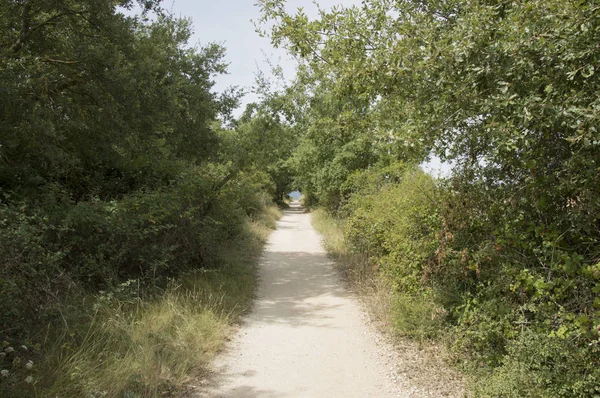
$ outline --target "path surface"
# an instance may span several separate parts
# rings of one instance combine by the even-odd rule
[[[366,323],[359,305],[342,284],[321,246],[320,237],[312,227],[309,215],[296,206],[284,214],[270,238],[261,263],[259,292],[253,312],[248,315],[226,353],[214,363],[214,374],[207,388],[196,396],[207,397],[394,397],[410,395],[398,393],[389,376],[391,371],[387,360],[387,347],[379,343],[370,327]]]

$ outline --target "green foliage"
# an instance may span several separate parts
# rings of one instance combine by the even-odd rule
[[[140,188],[160,186],[182,171],[182,160],[193,161],[210,156],[216,141],[209,125],[220,107],[210,90],[212,86],[211,75],[224,71],[221,48],[213,45],[204,49],[184,48],[190,35],[189,22],[161,15],[154,24],[126,17],[116,11],[115,5],[100,6],[93,2],[39,2],[31,0],[1,9],[1,19],[8,25],[3,38],[2,57],[3,96],[1,125],[3,166],[0,175],[1,186],[12,193],[28,199],[46,197],[52,192],[58,192],[65,198],[78,201],[98,197],[111,199]],[[10,37],[12,32],[25,31],[19,38]]]
[[[397,293],[394,298],[391,310],[393,319],[392,322],[396,333],[408,337],[417,341],[422,342],[436,338],[440,338],[444,330],[444,320],[445,310],[441,307],[430,297],[426,294],[418,295],[403,293]]]
[[[205,361],[205,353],[215,353],[230,319],[217,311],[235,314],[252,297],[255,261],[265,239],[264,215],[278,216],[267,207],[289,187],[290,176],[284,160],[292,145],[289,126],[265,109],[225,131],[216,118],[228,119],[240,96],[234,88],[220,95],[212,92],[214,75],[226,72],[223,47],[212,43],[203,48],[190,47],[191,21],[175,18],[160,8],[159,1],[138,1],[144,12],[138,16],[123,15],[136,1],[25,0],[0,3],[0,245],[0,336],[12,345],[38,346],[34,359],[45,364],[30,384],[22,382],[28,374],[10,369],[10,378],[0,377],[0,395],[98,396],[105,391],[112,396],[134,394],[151,395],[168,390],[169,384]],[[181,297],[169,287],[172,281],[202,271],[198,286],[185,291],[194,295]],[[220,288],[226,296],[212,309],[203,294],[217,295]],[[94,313],[107,306],[107,315]]]
[[[241,167],[266,176],[271,185],[268,190],[275,202],[282,205],[286,195],[292,190],[293,178],[293,173],[291,165],[291,156],[297,142],[297,132],[288,119],[292,117],[283,111],[283,99],[286,94],[278,94],[266,93],[263,101],[259,104],[252,103],[248,105],[243,115],[236,121],[234,130],[224,132],[225,141],[232,143],[229,147],[230,152],[225,157],[233,160]]]
[[[360,256],[366,256],[384,278],[389,281],[393,290],[392,323],[397,333],[421,341],[439,336],[442,332],[446,311],[434,296],[433,284],[430,279],[435,265],[434,259],[437,247],[437,232],[440,228],[439,199],[433,179],[418,169],[408,168],[404,171],[400,168],[388,168],[381,170],[368,170],[354,174],[345,187],[353,192],[350,201],[344,209],[347,214],[345,234],[350,250]]]
[[[361,188],[352,198],[345,210],[350,214],[347,219],[346,236],[353,251],[368,253],[374,263],[378,265],[384,273],[390,276],[397,290],[407,293],[413,293],[420,290],[423,282],[431,271],[432,264],[437,246],[436,233],[439,228],[440,222],[438,211],[438,204],[433,179],[421,171],[409,169],[399,177],[400,181],[394,184],[394,176],[389,173],[373,171],[364,171],[377,177],[373,182],[374,186],[364,184],[365,180],[364,176],[356,176],[355,181],[360,182]]]
[[[71,295],[61,309],[68,322],[62,329],[54,327],[43,332],[48,334],[40,344],[21,347],[7,340],[0,356],[0,369],[9,371],[8,376],[0,379],[0,394],[4,397],[39,396],[152,396],[172,393],[189,379],[190,374],[202,369],[223,345],[239,315],[248,309],[255,292],[257,260],[261,254],[264,243],[279,214],[273,206],[258,214],[253,222],[245,224],[237,238],[214,243],[211,269],[193,269],[182,273],[175,279],[169,278],[165,288],[149,290],[142,280],[129,280],[93,294]]]
[[[324,10],[312,21],[301,10],[291,15],[282,1],[260,1],[265,23],[272,23],[271,40],[302,60],[296,83],[297,102],[305,112],[298,122],[305,130],[295,157],[298,180],[306,197],[347,218],[347,239],[358,256],[365,256],[390,279],[395,290],[406,296],[406,322],[399,322],[400,329],[431,331],[430,324],[412,326],[420,310],[409,303],[420,296],[442,311],[444,324],[456,353],[479,371],[481,386],[474,389],[482,396],[594,396],[597,382],[599,309],[598,266],[600,259],[600,137],[596,126],[600,115],[598,103],[600,8],[593,2],[556,0],[509,2],[455,0],[442,2],[366,0],[357,6]],[[397,170],[421,162],[431,153],[454,164],[451,176],[445,180],[409,179]]]
[[[502,364],[491,376],[483,377],[474,389],[479,397],[593,397],[599,394],[598,382],[600,373],[596,368],[590,368],[588,364],[595,361],[597,357],[597,347],[582,350],[571,341],[563,339],[529,331],[524,331],[517,340],[511,342],[506,356]]]
[[[127,279],[138,278],[146,282],[159,283],[158,277],[168,277],[193,268],[215,266],[216,250],[222,242],[236,239],[243,233],[247,215],[260,214],[268,202],[262,195],[261,186],[248,177],[240,176],[235,183],[214,192],[213,188],[224,179],[227,171],[223,166],[208,165],[190,170],[170,186],[154,192],[141,192],[129,195],[118,201],[106,202],[102,201],[84,202],[62,209],[53,220],[35,213],[29,216],[27,206],[19,208],[5,207],[2,214],[4,224],[0,238],[1,256],[4,266],[1,273],[2,293],[11,299],[2,301],[2,330],[11,330],[11,335],[22,329],[24,324],[32,325],[44,320],[40,317],[55,304],[62,291],[73,284],[91,289],[105,289]]]

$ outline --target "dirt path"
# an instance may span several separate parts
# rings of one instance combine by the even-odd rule
[[[399,390],[398,383],[393,382],[395,372],[391,360],[391,350],[366,323],[364,315],[356,301],[343,286],[320,244],[320,237],[312,227],[309,214],[304,213],[296,205],[282,217],[270,238],[261,265],[259,293],[253,312],[247,316],[240,330],[227,351],[214,363],[214,374],[208,386],[196,395],[202,397],[410,397],[414,391]]]

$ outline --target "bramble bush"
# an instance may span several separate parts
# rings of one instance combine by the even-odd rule
[[[547,267],[543,262],[543,254],[535,239],[536,230],[523,230],[520,239],[513,238],[514,229],[496,230],[496,225],[514,220],[514,210],[494,213],[494,204],[501,192],[490,193],[483,183],[463,186],[456,180],[436,180],[424,173],[409,167],[403,174],[390,174],[389,170],[365,170],[349,180],[350,199],[340,212],[345,216],[345,237],[349,249],[357,257],[364,258],[393,289],[392,322],[397,333],[421,341],[433,338],[443,340],[449,344],[461,366],[477,376],[472,389],[476,396],[505,397],[584,397],[597,395],[600,372],[596,366],[600,352],[599,316],[597,312],[595,287],[599,276],[599,265],[576,254],[567,254],[567,247],[554,248]]]

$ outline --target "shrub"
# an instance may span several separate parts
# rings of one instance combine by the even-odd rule
[[[263,180],[244,174],[219,187],[227,177],[227,167],[207,165],[189,170],[169,187],[148,192],[141,191],[110,202],[96,200],[63,205],[52,212],[24,205],[3,206],[0,211],[3,227],[0,231],[0,289],[4,298],[0,303],[0,329],[4,335],[27,337],[37,325],[46,323],[51,319],[60,319],[65,297],[82,293],[82,289],[91,292],[110,289],[130,279],[136,279],[147,288],[165,286],[166,280],[190,269],[220,267],[218,259],[223,242],[235,240],[247,233],[247,215],[256,218],[261,216],[269,201],[261,189]]]
[[[404,293],[397,293],[394,297],[392,308],[393,325],[397,334],[408,337],[420,342],[440,337],[444,330],[444,323],[446,311],[436,303],[430,294],[412,295]]]
[[[510,201],[501,206],[498,199],[515,193],[510,185],[491,188],[478,179],[470,180],[460,174],[448,180],[436,181],[421,172],[409,169],[402,173],[394,173],[388,168],[367,170],[355,174],[346,184],[349,200],[340,213],[346,216],[344,243],[354,258],[364,258],[388,281],[393,291],[392,324],[397,333],[420,341],[433,338],[447,341],[465,367],[477,375],[473,389],[477,395],[493,397],[546,397],[595,396],[598,377],[596,366],[600,357],[596,292],[600,271],[595,246],[590,244],[585,254],[580,254],[584,239],[593,243],[592,237],[570,231],[560,236],[552,226],[551,218],[560,222],[566,215],[559,213],[545,215],[545,227],[535,226],[536,213],[521,208],[528,202],[523,200],[509,208]]]
[[[476,394],[483,397],[530,398],[537,397],[595,397],[600,395],[600,371],[597,366],[588,366],[597,361],[598,345],[594,344],[583,350],[570,340],[548,335],[542,332],[526,329],[515,339],[510,341],[501,365],[491,371],[481,372],[479,382],[473,387]]]
[[[440,222],[434,181],[420,170],[408,169],[397,183],[384,183],[379,190],[367,195],[358,194],[354,195],[345,209],[350,215],[347,219],[346,233],[352,250],[367,253],[373,263],[391,278],[396,289],[403,292],[416,292],[426,285],[426,280],[434,258],[437,245],[436,235]]]

